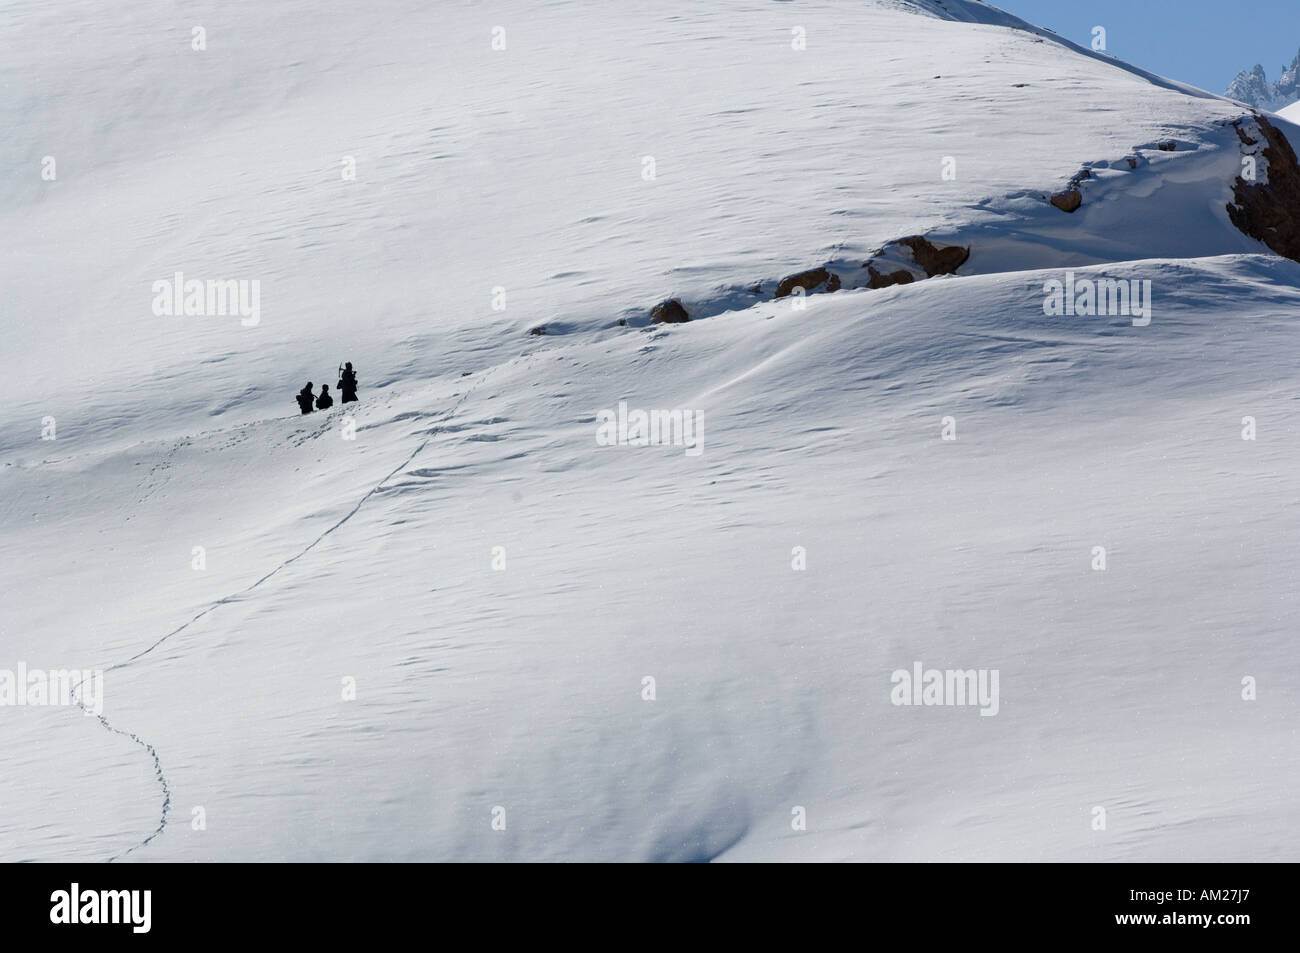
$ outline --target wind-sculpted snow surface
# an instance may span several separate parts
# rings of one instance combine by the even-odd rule
[[[0,198],[6,373],[0,380],[0,702],[11,669],[103,670],[103,722],[47,698],[0,706],[0,858],[8,860],[1284,860],[1296,855],[1292,584],[1298,433],[1293,412],[1300,268],[1236,228],[1228,211],[1249,157],[1242,107],[1135,71],[972,1],[668,4],[613,10],[572,3],[305,5],[101,5],[5,8],[1,159],[13,187]],[[331,383],[341,359],[358,366],[362,400],[301,418],[292,397],[306,380]],[[1069,188],[1081,199],[1068,215],[1050,201]]]

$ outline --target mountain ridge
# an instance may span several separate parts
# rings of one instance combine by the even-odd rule
[[[1300,51],[1288,66],[1284,66],[1277,81],[1269,81],[1264,67],[1258,63],[1251,69],[1240,72],[1223,94],[1229,98],[1242,102],[1259,109],[1275,112],[1300,101]]]

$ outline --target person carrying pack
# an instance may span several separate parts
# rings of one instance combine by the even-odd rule
[[[319,410],[326,410],[332,406],[334,402],[328,390],[328,385],[323,384],[321,394],[316,398],[315,407]]]
[[[296,399],[300,408],[301,414],[308,414],[312,412],[314,403],[314,396],[312,390],[313,386],[312,382],[307,382],[306,386],[296,395]]]
[[[351,362],[347,362],[336,385],[341,393],[341,402],[346,403],[358,400],[357,391],[357,378]]]

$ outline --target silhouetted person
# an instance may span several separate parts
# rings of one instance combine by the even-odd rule
[[[345,403],[358,400],[357,393],[357,378],[351,362],[347,362],[337,386],[341,393],[341,402]]]
[[[316,399],[315,405],[317,410],[326,410],[332,406],[334,402],[329,393],[328,385],[323,384],[321,393]]]
[[[314,395],[312,391],[313,386],[312,382],[308,382],[304,388],[297,394],[296,398],[302,414],[308,414],[312,412],[314,401]]]

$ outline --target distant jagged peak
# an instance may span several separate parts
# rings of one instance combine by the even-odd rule
[[[1275,111],[1300,100],[1300,51],[1289,66],[1284,66],[1277,82],[1269,82],[1264,66],[1257,64],[1250,70],[1240,72],[1225,92],[1225,96],[1247,104],[1258,109]]]

